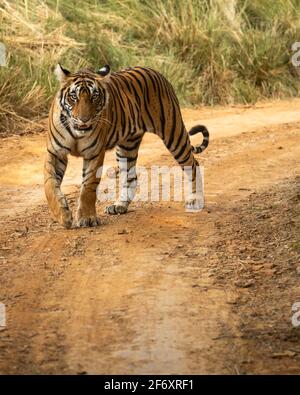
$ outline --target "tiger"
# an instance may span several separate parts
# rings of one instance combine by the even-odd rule
[[[189,175],[192,185],[191,195],[186,201],[186,208],[192,208],[203,204],[196,195],[196,172],[199,165],[194,155],[203,152],[209,144],[209,133],[206,127],[202,125],[193,126],[188,134],[183,121],[178,99],[170,82],[160,73],[151,68],[137,66],[114,72],[106,65],[96,71],[88,67],[80,69],[73,73],[58,64],[54,70],[60,85],[50,107],[46,140],[47,149],[44,170],[44,190],[52,218],[66,228],[74,226],[83,227],[92,227],[100,224],[100,220],[96,213],[97,188],[102,174],[97,170],[102,168],[106,151],[116,147],[116,158],[119,163],[126,159],[127,166],[126,170],[127,174],[122,184],[119,199],[106,207],[106,213],[113,215],[126,213],[133,198],[137,182],[136,165],[140,145],[145,132],[152,132],[160,137],[169,151],[184,171],[187,168],[191,169]],[[74,220],[66,198],[61,190],[61,186],[66,169],[69,155],[83,157],[82,181],[76,216]],[[202,132],[203,138],[201,145],[192,146],[189,136]],[[130,189],[131,193],[125,193]]]

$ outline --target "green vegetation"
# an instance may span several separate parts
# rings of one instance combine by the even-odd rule
[[[172,83],[183,105],[242,103],[252,103],[264,98],[279,98],[298,95],[299,79],[297,71],[290,63],[292,42],[300,41],[300,0],[294,0],[188,0],[2,0],[0,4],[0,42],[5,43],[8,51],[8,67],[0,67],[0,131],[12,127],[10,121],[24,118],[34,120],[46,114],[53,94],[57,86],[53,72],[55,64],[59,61],[67,68],[74,70],[81,66],[89,64],[96,68],[109,63],[113,70],[135,65],[150,66],[162,72]]]

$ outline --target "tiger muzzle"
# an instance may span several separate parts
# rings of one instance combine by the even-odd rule
[[[90,121],[86,122],[82,122],[82,121],[80,122],[74,122],[73,125],[76,130],[83,131],[88,131],[92,129],[92,122]]]

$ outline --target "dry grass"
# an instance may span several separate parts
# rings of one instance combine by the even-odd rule
[[[0,41],[6,44],[8,50],[7,67],[0,67],[0,132],[12,130],[27,118],[35,122],[46,114],[52,96],[57,86],[53,73],[54,66],[59,61],[72,70],[87,64],[97,67],[109,62],[114,70],[136,64],[153,67],[161,71],[172,83],[183,105],[242,103],[252,103],[260,99],[293,96],[298,94],[299,80],[298,73],[290,66],[291,44],[300,39],[300,3],[296,0],[229,0],[225,2],[218,0],[113,0],[107,1],[85,0],[18,0],[14,1],[2,0],[0,7]]]

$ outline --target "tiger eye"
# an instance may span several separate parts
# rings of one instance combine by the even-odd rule
[[[76,102],[77,98],[76,94],[72,93],[70,94],[69,95],[69,99],[74,102]]]
[[[96,92],[93,92],[92,96],[92,100],[96,101],[97,100],[98,100],[100,96],[99,92],[95,91]]]

